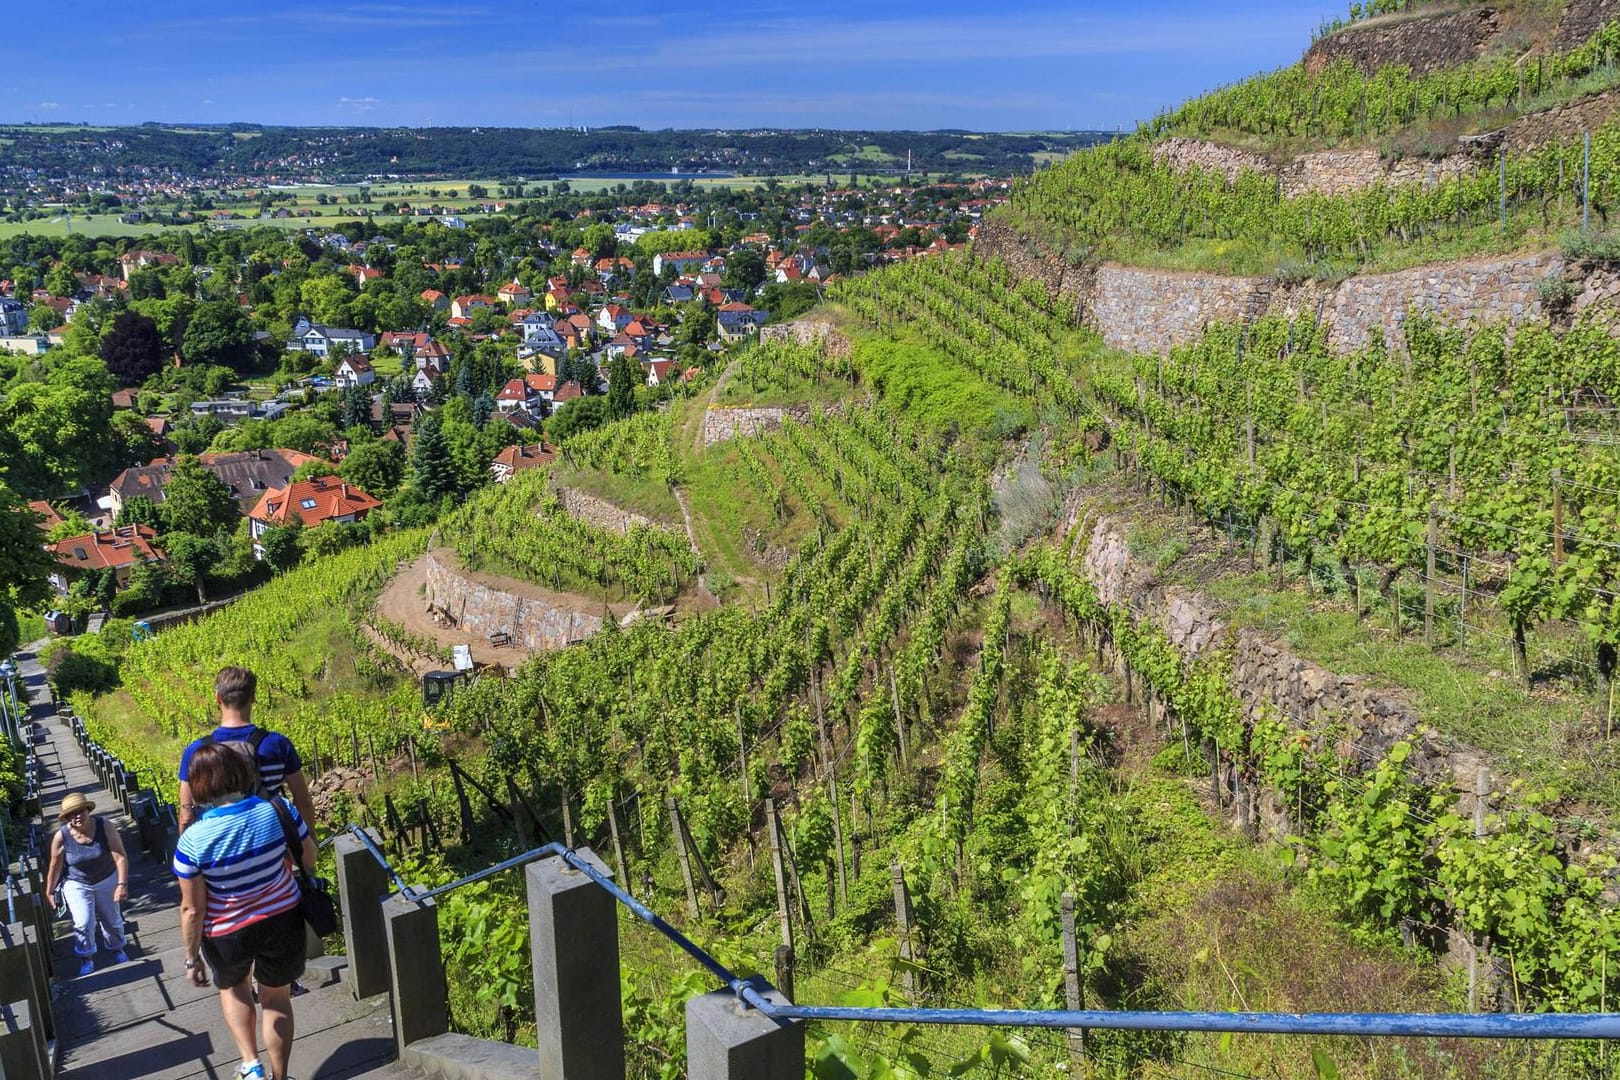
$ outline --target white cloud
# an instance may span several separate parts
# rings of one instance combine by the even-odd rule
[[[61,108],[59,102],[49,101],[42,101],[28,106],[28,108],[43,110],[55,110]]]
[[[211,106],[215,104],[214,100],[210,98],[204,98],[201,102],[202,105]]]
[[[370,96],[356,98],[348,97],[339,97],[338,102],[339,108],[349,108],[366,111],[376,108],[382,102],[377,98]]]

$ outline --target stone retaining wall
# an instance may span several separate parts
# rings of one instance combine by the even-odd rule
[[[619,507],[607,501],[574,489],[557,485],[555,492],[565,512],[593,526],[622,535],[637,526],[654,526],[665,527],[661,523],[643,515]]]
[[[1556,251],[1439,263],[1386,274],[1353,276],[1335,287],[1314,280],[1289,285],[1267,277],[1206,274],[1110,265],[1099,265],[1074,299],[1077,319],[1098,332],[1111,347],[1141,352],[1160,352],[1196,341],[1211,322],[1247,321],[1271,314],[1290,318],[1309,313],[1331,323],[1329,341],[1341,354],[1360,348],[1382,333],[1398,348],[1398,332],[1412,309],[1432,312],[1443,321],[1460,325],[1510,324],[1545,317],[1541,290],[1545,281],[1558,276],[1573,280],[1576,312],[1605,303],[1613,293],[1613,274],[1568,266]],[[982,254],[1003,258],[1021,274],[1046,269],[1052,258],[1005,226],[982,235],[976,243]],[[1054,280],[1041,278],[1054,291]]]
[[[466,576],[452,555],[441,551],[430,551],[425,556],[425,601],[456,619],[458,628],[472,634],[509,633],[514,642],[529,650],[553,650],[588,637],[602,629],[603,618],[497,589]]]
[[[1548,277],[1563,273],[1563,257],[1553,252],[1526,256],[1473,260],[1347,279],[1334,294],[1325,316],[1332,324],[1329,340],[1341,353],[1359,348],[1381,335],[1393,343],[1411,308],[1433,313],[1445,322],[1463,325],[1519,322],[1543,316],[1539,287]]]
[[[705,447],[741,436],[762,435],[779,430],[787,418],[803,423],[809,423],[813,409],[808,405],[789,406],[742,406],[734,407],[712,406],[706,410],[703,423],[703,441]]]
[[[1455,792],[1460,812],[1472,813],[1477,770],[1485,763],[1479,753],[1454,743],[1423,727],[1407,702],[1399,694],[1369,686],[1356,677],[1340,675],[1298,656],[1266,635],[1250,629],[1235,630],[1224,622],[1213,604],[1193,591],[1159,583],[1153,566],[1131,555],[1127,540],[1127,521],[1103,516],[1091,529],[1082,569],[1105,603],[1127,606],[1149,624],[1160,628],[1187,659],[1225,648],[1232,654],[1231,683],[1249,717],[1257,717],[1263,706],[1275,709],[1291,724],[1335,739],[1340,750],[1368,767],[1383,759],[1392,745],[1404,739],[1414,746],[1406,765],[1414,777],[1437,790]],[[1287,832],[1287,809],[1277,799],[1263,796],[1260,807],[1262,823],[1278,832]],[[1080,515],[1077,508],[1070,510],[1068,524],[1073,529]]]
[[[1083,320],[1100,331],[1109,346],[1137,352],[1159,352],[1173,344],[1196,339],[1210,323],[1241,321],[1264,309],[1270,300],[1265,288],[1269,279],[1254,277],[1228,277],[1107,265],[1097,269],[1094,295]]]
[[[1502,24],[1496,11],[1483,7],[1472,7],[1429,15],[1402,14],[1353,25],[1316,41],[1305,54],[1302,62],[1309,73],[1318,73],[1335,60],[1347,60],[1368,75],[1387,65],[1404,64],[1419,76],[1435,70],[1453,67],[1476,59],[1491,42]]]

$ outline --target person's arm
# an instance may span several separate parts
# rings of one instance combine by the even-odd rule
[[[106,823],[105,830],[109,851],[115,864],[117,876],[117,883],[114,893],[114,902],[122,902],[128,899],[129,866],[126,852],[118,829],[110,823]]]
[[[46,882],[46,896],[53,896],[58,885],[65,876],[66,864],[62,837],[59,830],[53,836],[48,863]]]
[[[302,841],[302,861],[305,871],[311,875],[315,874],[318,856],[317,845],[312,835],[305,834]]]
[[[313,836],[315,828],[315,812],[307,780],[301,770],[286,773],[284,780],[284,787],[299,815]]]
[[[189,781],[181,779],[178,786],[178,796],[179,804],[177,818],[177,827],[179,832],[183,833],[197,818]]]
[[[192,981],[198,985],[206,985],[209,976],[201,956],[201,944],[204,915],[207,905],[207,886],[199,872],[192,876],[180,878],[181,906],[181,918],[180,922],[185,968]]]

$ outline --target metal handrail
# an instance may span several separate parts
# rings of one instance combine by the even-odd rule
[[[1305,1013],[901,1008],[885,1008],[801,1005],[771,1002],[754,980],[739,978],[710,954],[614,882],[580,854],[558,842],[550,843],[433,889],[419,892],[408,888],[360,826],[351,824],[347,829],[357,835],[393,879],[402,897],[421,904],[464,886],[551,855],[587,877],[714,975],[746,1006],[779,1023],[790,1020],[1064,1029],[1102,1029],[1152,1031],[1202,1031],[1264,1034],[1335,1035],[1529,1039],[1620,1039],[1620,1014]]]

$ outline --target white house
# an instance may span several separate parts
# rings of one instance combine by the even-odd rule
[[[334,381],[341,390],[357,386],[367,386],[375,382],[376,374],[370,362],[361,355],[347,355],[339,362],[335,372]]]
[[[352,329],[332,327],[300,319],[294,328],[293,335],[286,344],[288,351],[304,351],[323,358],[333,354],[352,353],[368,353],[376,346],[375,336],[367,332]]]

